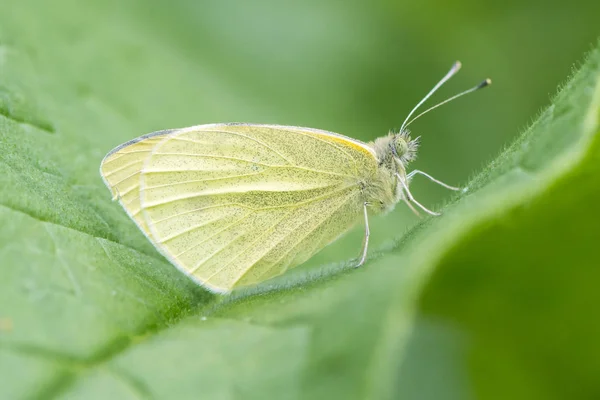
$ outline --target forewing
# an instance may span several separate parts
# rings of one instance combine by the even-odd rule
[[[177,266],[214,291],[228,291],[235,287],[262,281],[304,261],[353,225],[359,216],[362,208],[359,181],[375,173],[376,161],[369,149],[361,143],[322,131],[293,127],[239,124],[235,125],[207,125],[174,131],[154,143],[150,154],[145,154],[138,178],[139,201],[124,203],[142,208],[128,210],[134,218],[141,216],[155,245]]]

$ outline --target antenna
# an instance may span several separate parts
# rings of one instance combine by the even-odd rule
[[[491,85],[492,81],[488,78],[476,86],[469,89],[453,96],[433,106],[422,112],[415,117],[407,123],[403,124],[404,129],[413,122],[425,114],[439,107],[460,97]]]
[[[456,61],[448,72],[419,103],[412,109],[404,121],[400,129],[401,133],[407,125],[407,122],[417,109],[428,99],[446,82],[457,73],[460,69],[462,65],[460,61]]]

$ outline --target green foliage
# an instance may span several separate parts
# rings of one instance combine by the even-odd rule
[[[600,49],[593,52],[526,132],[468,184],[468,189],[445,206],[443,217],[426,219],[373,255],[361,270],[346,262],[299,269],[265,284],[224,297],[213,296],[196,286],[156,253],[102,185],[97,169],[102,156],[116,144],[152,130],[269,114],[248,109],[268,107],[242,101],[254,98],[251,83],[234,96],[229,81],[213,70],[201,70],[199,59],[188,56],[186,44],[165,43],[163,27],[146,25],[158,15],[141,15],[144,4],[118,10],[115,4],[65,2],[65,7],[38,8],[32,17],[32,2],[12,3],[10,19],[2,17],[0,32],[0,366],[0,398],[116,398],[272,398],[541,399],[600,398],[600,354],[597,309],[600,300],[597,246],[600,226]],[[361,243],[352,241],[335,250],[338,261],[354,257]],[[241,114],[237,118],[221,110],[224,104]],[[278,88],[265,88],[270,96],[281,95]],[[231,75],[251,74],[229,66]],[[259,98],[265,104],[279,104],[268,96]]]

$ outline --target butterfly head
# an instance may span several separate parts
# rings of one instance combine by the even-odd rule
[[[422,171],[416,170],[407,173],[407,166],[411,161],[415,160],[419,144],[419,137],[411,138],[408,126],[425,114],[445,104],[465,95],[489,86],[491,83],[491,79],[486,79],[476,86],[448,98],[442,101],[413,117],[414,113],[446,82],[457,73],[461,66],[460,62],[456,61],[446,75],[442,78],[408,114],[401,126],[398,133],[393,133],[369,143],[374,151],[378,164],[378,178],[374,179],[369,188],[371,195],[367,197],[367,203],[371,203],[371,199],[384,199],[380,201],[382,211],[389,211],[399,201],[404,201],[414,212],[418,214],[413,204],[429,214],[434,215],[438,214],[426,208],[414,199],[409,188],[411,178],[416,174],[424,175],[434,182],[452,190],[460,189],[441,182]]]

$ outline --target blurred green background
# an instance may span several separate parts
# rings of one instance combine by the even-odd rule
[[[100,180],[95,170],[104,154],[116,145],[150,131],[215,122],[250,122],[306,126],[333,131],[367,141],[398,128],[408,112],[457,59],[463,62],[462,72],[445,86],[429,104],[463,90],[490,76],[494,83],[491,88],[448,105],[411,126],[415,135],[422,135],[422,148],[414,165],[451,184],[460,185],[515,138],[548,102],[551,95],[597,38],[600,2],[592,1],[417,1],[251,1],[231,0],[197,1],[61,1],[50,4],[36,1],[4,1],[0,40],[28,50],[36,65],[31,73],[54,77],[54,88],[48,84],[44,106],[53,101],[58,109],[45,111],[49,115],[65,114],[63,129],[76,130],[81,141],[64,150],[69,155],[85,146],[92,150],[95,158],[83,157],[75,168],[83,174],[82,186]],[[403,206],[393,213],[373,220],[372,250],[383,247],[416,220]],[[359,228],[311,260],[313,264],[339,260],[341,251],[348,256],[359,251],[362,232]],[[413,191],[417,199],[433,208],[449,194],[441,188],[417,177]],[[80,121],[73,121],[64,106],[76,97]],[[28,81],[16,88],[27,93]]]
[[[113,48],[101,48],[85,65],[85,84],[113,107],[119,107],[123,96],[135,99],[127,104],[134,119],[130,131],[108,132],[113,145],[150,131],[213,122],[241,121],[306,126],[334,131],[367,141],[398,128],[408,112],[457,59],[463,61],[463,69],[429,104],[491,77],[495,85],[483,92],[464,98],[427,116],[412,126],[415,135],[422,135],[422,146],[416,166],[451,184],[461,184],[513,139],[549,102],[549,97],[599,36],[600,2],[562,1],[321,1],[178,1],[167,2],[111,3],[72,3],[74,8],[86,8],[90,14],[99,6],[103,18],[78,24],[76,11],[61,10],[71,26],[73,46],[84,45],[87,35],[115,34]],[[373,221],[372,249],[381,248],[416,219],[402,206],[396,212]],[[341,251],[350,256],[359,249],[362,232],[360,228],[313,259],[312,264],[338,260]],[[433,207],[449,193],[424,180],[416,178],[413,191],[420,201]],[[165,44],[173,53],[147,54],[140,41]],[[134,15],[139,26],[123,26],[125,16]],[[88,77],[99,76],[98,82],[114,82],[113,86],[99,86]],[[115,57],[126,51],[128,64]],[[104,139],[97,150],[108,152]]]
[[[411,126],[414,133],[423,137],[419,158],[413,165],[448,183],[462,185],[528,126],[600,35],[599,1],[413,1],[260,1],[225,0],[203,1],[0,0],[0,113],[17,122],[24,133],[22,143],[6,145],[19,156],[8,155],[10,172],[19,171],[23,159],[48,175],[38,181],[19,182],[19,190],[0,192],[3,204],[47,221],[56,222],[79,231],[125,244],[149,254],[154,251],[116,204],[109,202],[110,194],[103,186],[97,169],[103,156],[116,145],[151,131],[216,122],[251,122],[305,126],[329,130],[367,141],[398,128],[408,112],[457,59],[463,62],[463,71],[442,89],[429,104],[465,89],[490,76],[492,87],[439,109]],[[90,323],[89,335],[76,335],[78,330],[62,327],[63,304],[58,302],[54,313],[38,311],[25,300],[3,313],[16,316],[14,334],[50,349],[67,349],[68,354],[86,355],[106,338],[120,337],[121,321],[112,314],[125,317],[127,300],[105,296],[104,280],[86,300],[107,306],[106,319],[96,318],[95,308],[82,301],[72,308]],[[417,219],[401,205],[392,214],[372,220],[371,252],[390,246]],[[359,227],[312,259],[307,266],[348,259],[358,254],[363,233]],[[415,179],[412,191],[421,202],[435,209],[451,194],[425,180]],[[433,335],[423,339],[424,352],[414,356],[423,369],[413,373],[421,378],[415,392],[427,386],[428,368],[446,355],[421,358],[439,338]],[[91,280],[97,277],[76,257],[71,264],[82,267],[75,272]],[[25,250],[22,275],[39,250],[33,245]],[[337,316],[340,331],[356,316],[351,309]],[[34,278],[43,281],[52,272],[41,260]],[[449,371],[450,386],[464,383],[465,376],[452,376],[454,365],[441,365]],[[62,248],[72,250],[80,244],[67,235]],[[19,300],[30,294],[14,289],[6,298]],[[133,267],[127,273],[140,273],[139,286],[153,281]],[[26,336],[19,326],[19,312],[26,316]],[[115,272],[115,282],[137,288]],[[92,209],[111,223],[102,227]],[[131,307],[143,321],[147,309]],[[290,309],[304,311],[301,303],[288,302]],[[64,325],[81,323],[68,314]],[[116,263],[101,273],[121,271]],[[335,349],[336,337],[322,347]],[[95,267],[106,261],[90,257]],[[84,198],[93,206],[79,207]],[[47,189],[39,181],[50,182]]]

